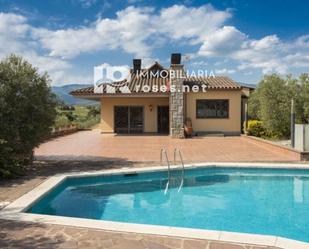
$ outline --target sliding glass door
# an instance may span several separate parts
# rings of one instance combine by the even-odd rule
[[[115,106],[114,111],[114,129],[116,133],[141,133],[143,132],[144,122],[144,115],[143,106]]]
[[[114,121],[115,129],[114,129],[116,133],[128,133],[129,131],[129,107],[127,106],[116,106],[114,109],[114,115],[115,119]]]
[[[131,106],[133,107],[129,107],[129,111],[130,115],[129,116],[129,133],[142,133],[143,131],[143,107],[139,106]]]

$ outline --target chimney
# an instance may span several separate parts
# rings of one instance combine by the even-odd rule
[[[141,71],[141,59],[133,59],[133,73],[135,73],[135,74]]]
[[[171,65],[177,65],[181,64],[181,54],[179,53],[174,53],[172,54],[171,55]]]
[[[170,92],[169,103],[170,101],[170,134],[172,138],[184,138],[184,112],[185,106],[183,88],[183,84],[184,80],[181,76],[183,71],[183,65],[181,65],[181,55],[182,54],[178,53],[171,54],[170,78],[170,85],[176,90]]]

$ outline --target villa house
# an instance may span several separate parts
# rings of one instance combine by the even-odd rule
[[[245,106],[246,100],[248,96],[248,91],[228,77],[216,76],[195,77],[185,75],[180,54],[172,54],[170,68],[166,69],[157,62],[147,69],[141,69],[141,60],[137,59],[133,59],[133,68],[130,72],[130,78],[121,81],[106,84],[102,84],[102,92],[97,92],[94,87],[90,87],[76,90],[71,92],[74,97],[101,101],[101,122],[100,126],[103,133],[165,133],[178,138],[184,137],[184,123],[190,118],[194,134],[207,133],[221,133],[227,135],[239,135],[242,130],[242,125],[244,120]],[[115,90],[109,91],[110,87]]]

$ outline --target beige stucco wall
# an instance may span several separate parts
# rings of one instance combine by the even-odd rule
[[[210,90],[204,93],[203,92],[197,93],[189,93],[186,95],[187,117],[191,118],[192,122],[193,130],[197,132],[213,132],[217,131],[229,133],[240,133],[241,129],[241,91],[222,91],[224,90],[216,91],[212,91]],[[229,118],[225,119],[196,119],[196,99],[229,99]]]
[[[144,132],[157,132],[157,106],[169,106],[169,98],[167,97],[108,97],[102,97],[101,100],[101,122],[100,126],[102,131],[107,133],[114,132],[114,106],[120,105],[137,106],[144,106]],[[149,105],[152,105],[153,107],[152,111],[150,111]]]

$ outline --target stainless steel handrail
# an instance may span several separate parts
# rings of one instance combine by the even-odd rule
[[[180,185],[178,191],[179,192],[183,185],[184,179],[185,170],[182,156],[180,149],[176,148],[174,150],[174,165],[176,165],[176,159],[177,151],[181,162],[182,168],[181,184]]]
[[[163,154],[165,155],[166,163],[167,161],[168,171],[168,179],[164,193],[166,194],[169,186],[171,173],[170,172],[170,164],[166,150],[163,147],[161,150],[160,157],[160,161],[162,166],[163,164]]]

